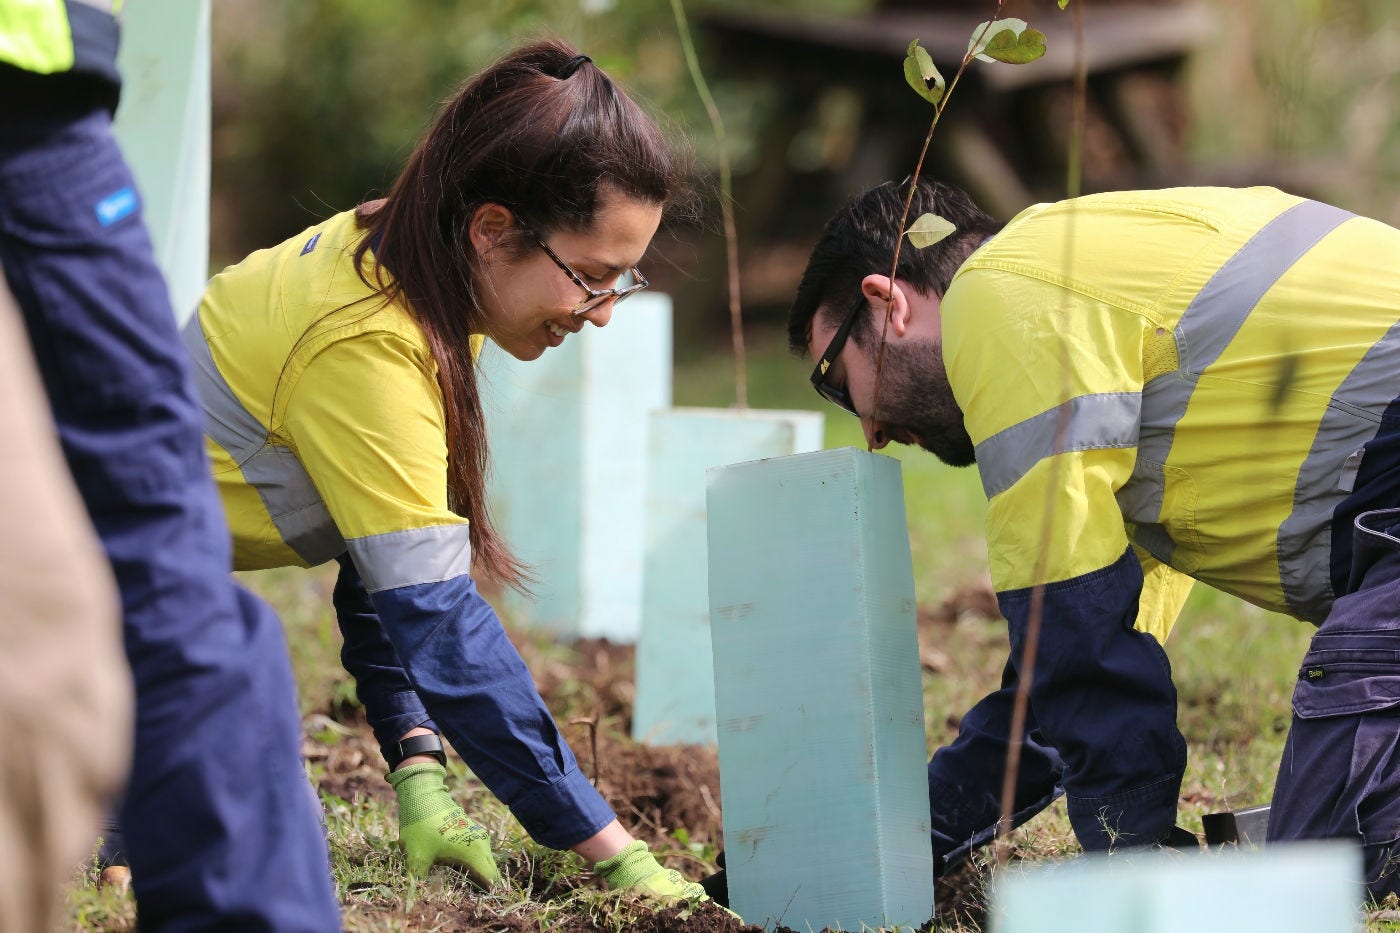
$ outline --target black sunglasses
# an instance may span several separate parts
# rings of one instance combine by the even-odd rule
[[[571,314],[576,315],[583,314],[595,309],[612,297],[618,304],[627,297],[647,287],[650,283],[635,265],[629,270],[633,278],[633,284],[619,288],[595,289],[589,286],[580,275],[559,257],[534,230],[526,230],[561,270],[562,270],[586,293],[573,308]]]
[[[834,386],[825,381],[827,374],[844,347],[859,313],[867,302],[863,293],[858,293],[857,298],[820,358],[810,377],[813,385],[819,395],[854,415],[858,415],[851,400],[847,389]]]

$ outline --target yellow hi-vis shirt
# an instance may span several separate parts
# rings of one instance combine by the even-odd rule
[[[387,303],[359,278],[352,253],[363,234],[348,211],[226,270],[212,280],[194,320],[184,330],[205,410],[210,455],[233,537],[235,564],[240,568],[317,564],[350,553],[339,575],[359,627],[370,609],[402,665],[396,674],[366,644],[350,645],[343,660],[356,676],[381,745],[399,740],[399,714],[432,719],[476,774],[539,843],[563,850],[591,837],[616,817],[577,765],[518,653],[470,577],[469,525],[448,507],[444,406],[434,362],[421,329],[403,307]],[[370,605],[361,605],[352,571],[357,571]],[[411,683],[413,696],[384,693]]]
[[[80,73],[94,75],[117,85],[121,82],[116,67],[119,28],[117,18],[121,11],[122,0],[5,0],[0,5],[0,62],[34,74]]]
[[[978,249],[959,269],[942,300],[944,363],[970,437],[989,504],[987,526],[991,569],[1012,649],[1001,687],[963,716],[958,740],[936,752],[928,768],[935,850],[942,857],[989,835],[997,819],[1015,689],[1025,676],[1031,693],[1014,808],[1020,820],[1047,804],[1062,786],[1071,825],[1086,851],[1161,840],[1173,829],[1187,756],[1164,641],[1192,577],[1270,609],[1320,624],[1349,582],[1353,516],[1400,503],[1400,231],[1327,205],[1259,188],[1166,190],[1098,195],[1029,208]],[[1041,624],[1033,677],[1020,666],[1035,618]]]
[[[403,307],[385,302],[356,272],[352,253],[363,235],[351,210],[272,248],[259,251],[214,277],[185,333],[207,409],[209,454],[230,525],[236,569],[318,565],[349,550],[370,592],[449,579],[470,570],[468,522],[448,508],[445,415],[436,367],[421,329]]]
[[[1334,545],[1350,553],[1349,526],[1333,530],[1338,507],[1353,495],[1368,441],[1400,430],[1389,410],[1400,392],[1400,230],[1271,189],[1172,189],[1099,195],[1029,208],[968,258],[942,300],[944,360],[972,442],[989,506],[987,528],[993,581],[999,593],[1073,580],[1114,565],[1131,544],[1146,572],[1137,625],[1163,640],[1193,578],[1272,610],[1320,624],[1347,575],[1346,561],[1334,559]]]

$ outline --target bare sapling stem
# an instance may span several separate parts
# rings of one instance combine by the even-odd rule
[[[598,745],[598,730],[601,713],[595,706],[593,714],[587,718],[577,718],[570,721],[570,725],[583,725],[588,727],[592,759],[591,764],[591,782],[596,789],[598,784],[600,764]]]
[[[1067,165],[1067,198],[1076,198],[1081,194],[1082,182],[1082,158],[1086,123],[1088,67],[1083,15],[1083,2],[1075,3],[1072,15],[1075,43],[1074,90],[1072,104],[1072,122]]]
[[[899,223],[889,279],[891,288],[886,298],[886,308],[876,360],[871,416],[873,420],[878,417],[883,365],[889,323],[893,313],[893,289],[896,278],[900,253],[917,184],[935,129],[948,102],[961,77],[975,56],[976,51],[994,21],[998,19],[1006,0],[998,0],[992,19],[988,20],[976,34],[946,90],[935,106],[935,111],[913,171],[909,178],[908,188]],[[873,451],[873,445],[868,444],[867,451]]]
[[[708,114],[716,143],[721,192],[720,205],[726,245],[730,318],[735,365],[736,405],[739,409],[747,409],[746,357],[742,321],[737,228],[733,211],[732,172],[727,150],[725,130],[721,115],[706,82],[696,54],[682,0],[671,0],[678,33],[691,78]]]

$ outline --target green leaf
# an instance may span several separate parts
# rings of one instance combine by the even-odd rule
[[[1013,64],[1025,64],[1042,57],[1046,51],[1046,40],[1044,34],[1033,28],[1027,28],[1017,36],[1010,30],[1004,30],[992,39],[986,46],[986,56],[997,61]]]
[[[1058,0],[1058,5],[1061,10],[1066,9],[1070,1],[1071,0]]]
[[[916,93],[931,103],[936,105],[942,98],[945,90],[945,82],[926,50],[920,47],[916,38],[909,45],[903,67],[906,80]]]
[[[944,239],[956,231],[955,225],[943,218],[931,213],[926,213],[917,218],[905,233],[911,244],[916,248],[922,249],[932,245]]]
[[[1008,30],[1012,32],[1014,36],[1018,36],[1027,28],[1027,22],[1018,18],[1008,18],[979,24],[973,31],[968,46],[968,52],[983,61],[993,61],[983,53],[990,42],[1002,32]]]

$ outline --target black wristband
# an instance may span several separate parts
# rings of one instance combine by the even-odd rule
[[[406,758],[418,755],[430,755],[437,759],[439,763],[445,767],[446,763],[445,751],[440,738],[436,733],[428,733],[405,738],[392,746],[389,763],[389,771],[395,771]]]

